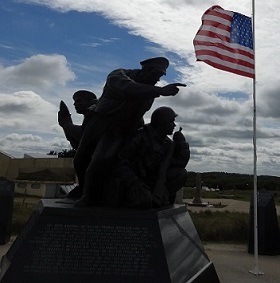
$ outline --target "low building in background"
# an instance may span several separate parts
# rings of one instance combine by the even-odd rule
[[[73,165],[73,158],[59,158],[56,156],[49,155],[37,157],[26,153],[23,158],[15,158],[1,151],[0,152],[0,176],[15,182],[15,193],[26,195],[42,197],[43,198],[52,198],[59,197],[65,193],[61,189],[61,185],[71,186],[76,183],[76,177]]]

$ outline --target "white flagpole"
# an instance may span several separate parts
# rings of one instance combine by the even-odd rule
[[[255,72],[255,76],[253,80],[253,136],[254,158],[254,211],[254,263],[253,270],[250,270],[250,272],[256,275],[260,275],[264,274],[263,272],[259,270],[258,259],[258,210],[257,206],[258,202],[257,183],[257,155],[256,134],[256,61],[255,40],[255,2],[256,1],[252,0],[252,20],[253,42],[254,60]]]

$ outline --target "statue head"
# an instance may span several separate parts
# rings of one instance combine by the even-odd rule
[[[162,134],[167,135],[171,135],[176,125],[175,122],[175,118],[178,116],[171,107],[163,106],[161,107],[160,107],[155,110],[154,111],[151,116],[151,125],[156,129]]]
[[[147,68],[156,70],[162,73],[162,75],[166,75],[166,71],[169,65],[169,62],[167,58],[163,57],[157,57],[148,59],[145,60],[140,62],[142,69],[146,69]]]
[[[169,65],[169,60],[164,57],[157,57],[148,59],[145,60],[140,62],[141,66],[142,66],[140,80],[141,83],[147,83],[145,84],[155,85],[160,79],[163,75],[166,75],[166,71]]]
[[[97,99],[96,95],[92,92],[85,90],[79,90],[73,94],[74,106],[76,110],[76,112],[80,114],[84,114],[90,106],[97,103]]]

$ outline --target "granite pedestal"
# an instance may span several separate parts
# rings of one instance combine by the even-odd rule
[[[42,200],[39,206],[33,213],[24,229],[2,260],[0,278],[1,283],[17,283],[50,282],[54,283],[89,282],[141,282],[150,283],[210,282],[214,283],[219,281],[216,271],[205,252],[196,230],[184,205],[178,205],[162,210],[144,210],[103,208],[73,208],[73,205],[60,203],[56,200]]]
[[[272,193],[264,189],[258,192],[257,199],[257,203],[258,235],[258,254],[263,255],[280,255],[280,231],[277,216],[273,193]],[[248,253],[252,254],[255,252],[254,241],[255,234],[254,217],[254,200],[252,196],[250,207],[250,225],[248,241]]]

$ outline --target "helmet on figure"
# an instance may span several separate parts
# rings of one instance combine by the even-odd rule
[[[171,107],[163,106],[158,108],[152,113],[151,120],[151,124],[156,127],[159,125],[160,125],[167,122],[172,122],[178,116]]]

